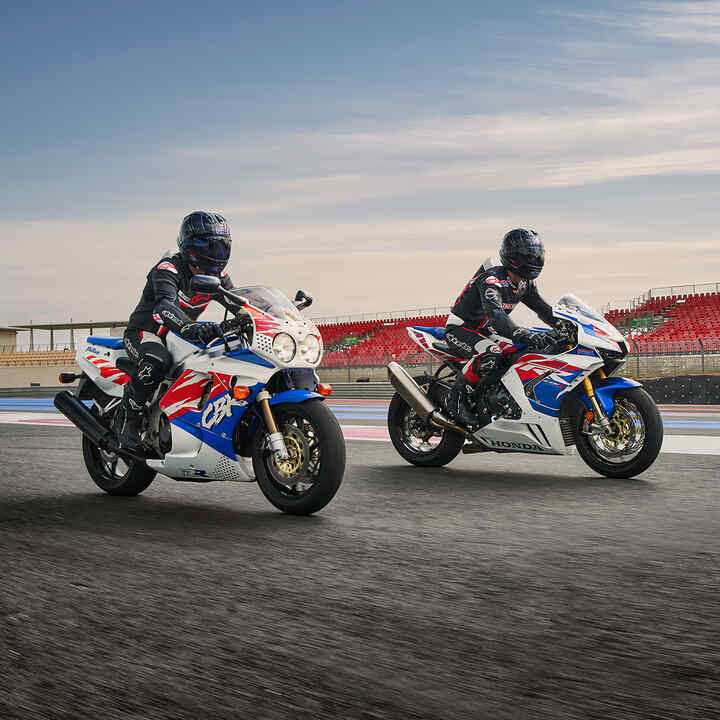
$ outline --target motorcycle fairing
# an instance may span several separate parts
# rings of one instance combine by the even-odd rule
[[[115,366],[119,357],[126,357],[126,353],[121,340],[119,347],[114,339],[107,338],[112,342],[112,347],[108,344],[103,344],[96,342],[89,342],[103,338],[95,338],[90,335],[87,339],[87,345],[78,349],[76,353],[76,362],[91,382],[107,395],[115,397],[122,397],[124,385],[130,380],[129,376]]]
[[[614,415],[615,408],[614,397],[618,390],[642,387],[642,384],[634,380],[620,377],[608,377],[608,378],[594,382],[593,387],[595,395],[604,413],[610,418]],[[584,392],[580,396],[591,411],[593,408],[590,399]]]
[[[265,367],[272,368],[274,367],[270,362],[259,356],[251,350],[247,349],[237,350],[226,354],[226,356],[235,359],[240,359],[246,362],[256,364]]]
[[[443,342],[445,335],[445,328],[440,327],[436,328],[428,327],[413,326],[406,329],[411,340],[417,344],[426,352],[443,362],[450,360],[465,363],[466,359],[460,358],[438,349],[432,345],[436,342]]]
[[[576,357],[571,360],[565,354],[558,356],[549,356],[538,354],[527,354],[516,361],[503,379],[504,384],[508,374],[513,373],[518,377],[523,386],[523,396],[527,398],[530,405],[534,410],[554,418],[558,417],[562,396],[575,386],[600,362],[596,355],[592,358]]]
[[[283,391],[276,394],[270,399],[269,403],[271,406],[284,403],[293,404],[301,403],[314,398],[325,399],[320,394],[306,389],[298,388]]]

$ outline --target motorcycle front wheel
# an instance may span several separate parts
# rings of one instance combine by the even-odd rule
[[[652,397],[642,387],[618,391],[615,396],[615,409],[609,430],[605,431],[593,420],[588,420],[586,404],[578,401],[574,416],[574,430],[576,447],[583,460],[593,469],[606,477],[619,478],[628,478],[636,476],[648,469],[658,457],[663,441],[663,424],[659,411]]]
[[[345,441],[337,419],[322,401],[313,399],[296,405],[278,405],[273,407],[273,415],[279,430],[283,435],[288,454],[288,460],[279,461],[268,447],[266,431],[258,430],[253,437],[252,458],[257,482],[266,498],[281,511],[296,515],[308,515],[319,511],[331,501],[339,489],[344,475],[346,455]]]

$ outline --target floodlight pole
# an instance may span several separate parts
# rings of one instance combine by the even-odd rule
[[[704,376],[705,372],[705,360],[704,345],[701,338],[699,337],[698,336],[698,341],[700,345],[701,353],[701,372]]]

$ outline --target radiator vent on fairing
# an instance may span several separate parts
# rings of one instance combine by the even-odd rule
[[[234,462],[223,456],[218,462],[213,473],[217,480],[226,481],[241,481],[245,479]]]
[[[571,420],[566,417],[560,417],[559,421],[562,435],[564,442],[565,446],[571,446],[575,445],[575,441],[573,429]]]
[[[266,335],[262,333],[256,333],[254,338],[254,342],[261,351],[272,355],[273,339]]]

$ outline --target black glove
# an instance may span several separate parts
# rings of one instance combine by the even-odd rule
[[[182,332],[182,337],[193,342],[205,345],[224,334],[219,324],[210,322],[208,323],[192,323],[185,326]]]
[[[557,337],[553,331],[547,331],[539,333],[533,333],[528,341],[528,347],[533,350],[540,352],[546,353],[557,344]]]
[[[513,334],[513,338],[514,342],[527,345],[527,349],[542,352],[546,352],[551,348],[557,344],[557,338],[554,332],[551,330],[538,333],[534,333],[526,328],[518,328]]]
[[[252,329],[253,325],[252,319],[247,313],[242,313],[236,317],[224,321],[219,325],[224,332],[246,332]]]

